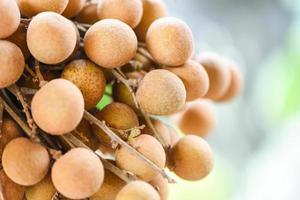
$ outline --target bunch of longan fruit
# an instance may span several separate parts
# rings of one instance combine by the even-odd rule
[[[240,92],[243,82],[242,76],[235,62],[218,54],[205,52],[195,56],[193,36],[187,24],[179,19],[168,16],[163,0],[101,0],[97,1],[77,0],[0,0],[0,154],[1,158],[0,185],[0,199],[11,200],[42,200],[75,199],[106,200],[166,200],[168,196],[168,183],[176,183],[168,169],[184,180],[195,181],[205,178],[213,168],[213,156],[209,144],[203,139],[212,131],[215,121],[213,102],[223,102],[231,100]],[[178,129],[167,123],[166,117],[177,120]],[[180,138],[180,132],[187,134]]]

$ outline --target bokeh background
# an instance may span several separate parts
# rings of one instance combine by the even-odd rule
[[[217,127],[208,139],[214,151],[216,165],[214,170],[205,180],[198,182],[187,182],[179,180],[179,184],[171,186],[171,200],[300,200],[300,59],[300,0],[165,0],[167,4],[170,15],[179,17],[186,21],[193,30],[198,52],[209,50],[232,57],[238,62],[245,77],[245,85],[244,92],[232,102],[216,105],[217,115]]]

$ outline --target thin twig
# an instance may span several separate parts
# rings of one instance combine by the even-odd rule
[[[38,77],[37,76],[34,71],[30,68],[28,64],[25,64],[25,70],[34,78]]]
[[[148,59],[155,63],[155,60],[154,59],[147,50],[143,47],[138,47],[137,53],[138,52],[139,53]]]
[[[20,87],[20,89],[22,93],[22,94],[27,95],[33,95],[39,90],[36,89],[24,87]]]
[[[3,120],[4,108],[2,103],[0,103],[0,138],[1,136],[2,130]]]
[[[46,82],[42,74],[40,69],[40,65],[38,61],[36,59],[35,61],[35,69],[36,75],[38,79],[39,83],[39,87],[40,87],[44,86],[47,82],[47,80]]]

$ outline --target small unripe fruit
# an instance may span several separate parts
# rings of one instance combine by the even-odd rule
[[[3,152],[2,158],[2,162],[3,168],[8,177],[16,183],[22,185],[26,186],[30,186],[35,184],[42,180],[46,175],[49,169],[50,161],[49,155],[47,151],[41,144],[33,142],[28,139],[19,137],[15,139],[8,143]]]
[[[17,29],[20,23],[20,12],[18,6],[14,0],[1,0],[0,3],[0,11],[1,15],[0,22],[0,39],[6,38],[13,34]]]
[[[1,192],[4,198],[4,200],[23,200],[25,191],[25,187],[17,184],[10,179],[5,173],[2,169],[0,172],[0,174]]]
[[[131,27],[134,28],[138,25],[142,18],[143,12],[143,6],[141,0],[100,0],[98,4],[98,6],[97,10],[99,19],[116,19],[122,21],[127,24]]]
[[[46,64],[57,64],[62,62],[69,58],[73,53],[76,47],[78,37],[77,32],[73,23],[64,17],[56,13],[52,12],[43,12],[34,17],[30,23],[28,28],[27,37],[27,41],[28,47],[31,53],[37,60]]]
[[[178,141],[176,145],[172,148],[170,152],[171,166],[171,170],[175,172],[178,176],[186,180],[195,181],[202,179],[209,174],[213,167],[213,155],[209,145],[208,146],[207,142],[200,137],[192,135],[190,135],[182,138]]]
[[[24,57],[22,53],[22,52],[18,46],[8,41],[2,40],[0,40],[0,88],[4,88],[9,86],[16,82],[21,76],[24,70],[25,64]]]
[[[52,170],[52,180],[55,187],[61,194],[68,198],[75,199],[80,199],[87,198],[95,194],[100,188],[103,182],[104,176],[104,171],[102,163],[98,157],[91,151],[83,148],[76,148],[71,150],[58,159],[54,164]]]
[[[136,175],[143,180],[148,181],[152,180],[157,175],[159,174],[155,171],[144,162],[140,159],[131,153],[126,149],[126,148],[122,147],[116,151],[116,161],[117,165],[122,169],[129,171]],[[133,147],[139,152],[158,166],[162,168],[165,167],[166,161],[166,156],[163,148],[161,144],[153,137],[149,135],[141,135],[129,141],[129,144]]]
[[[52,182],[51,177],[49,174],[48,176],[38,183],[36,185],[26,188],[25,194],[26,198],[26,200],[52,200],[54,195],[56,192],[56,190]]]
[[[78,15],[81,10],[84,6],[86,2],[86,0],[69,0],[68,4],[66,8],[63,12],[62,15],[68,18],[72,18]]]
[[[84,38],[84,49],[88,57],[94,62],[102,67],[110,69],[120,67],[128,63],[134,56],[136,52],[137,48],[137,39],[133,30],[126,24],[118,20],[112,19],[106,19],[98,22],[93,25],[87,32]]]
[[[75,20],[81,23],[92,24],[97,23],[95,22],[99,21],[97,13],[97,5],[96,3],[88,2],[81,10],[77,16]]]
[[[115,200],[160,200],[160,197],[156,190],[149,184],[145,182],[141,181],[135,181],[128,183],[118,194]]]
[[[158,69],[160,70],[154,70],[148,73],[141,82],[138,88],[137,93],[137,99],[139,104],[144,111],[150,114],[157,115],[167,115],[172,114],[179,110],[185,103],[186,97],[186,91],[183,82],[174,74],[166,70]]]
[[[154,178],[154,179],[149,182],[158,192],[160,196],[160,200],[167,200],[168,198],[169,191],[168,184],[167,178],[166,180],[162,175],[159,175]]]
[[[38,126],[46,132],[50,134],[57,135],[61,135],[73,131],[77,126],[80,122],[83,116],[84,110],[84,100],[82,94],[78,88],[74,84],[69,81],[62,79],[54,79],[42,87],[34,96],[31,105],[32,115],[34,120]]]
[[[164,65],[171,66],[178,66],[182,65],[191,57],[193,50],[193,36],[191,31],[189,27],[182,21],[176,18],[170,17],[166,17],[157,20],[152,23],[148,30],[146,37],[146,41],[147,47],[150,53],[157,62]]]
[[[141,41],[145,41],[147,31],[150,26],[154,21],[167,15],[166,7],[163,1],[161,0],[142,0],[143,6],[143,16],[141,21],[137,27],[135,29],[136,34],[139,40]]]

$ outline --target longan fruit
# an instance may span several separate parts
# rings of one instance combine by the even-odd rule
[[[68,4],[64,11],[63,11],[62,15],[68,18],[72,18],[78,15],[81,10],[85,5],[87,0],[69,0]]]
[[[207,52],[203,52],[205,53],[200,54],[198,59],[201,65],[204,67],[208,74],[209,78],[209,89],[205,97],[214,100],[216,100],[224,95],[229,87],[230,83],[230,71],[224,62],[224,60],[221,56],[214,53]]]
[[[118,194],[115,200],[160,200],[160,197],[156,190],[149,184],[145,182],[141,181],[135,181],[128,183]]]
[[[57,160],[54,164],[52,170],[52,180],[55,187],[61,194],[68,198],[75,199],[80,199],[87,198],[95,194],[100,188],[103,182],[104,176],[104,169],[102,163],[98,157],[91,151],[83,148],[76,148],[69,151]]]
[[[93,195],[93,196],[88,199],[93,200],[114,200],[119,192],[126,184],[126,183],[110,171],[106,170],[105,173],[104,181],[101,187],[98,191],[98,192]]]
[[[98,111],[95,115],[95,117],[102,121],[106,121],[105,122],[108,126],[112,128],[121,130],[125,130],[137,127],[139,126],[139,123],[138,118],[134,110],[127,105],[122,103],[116,102],[114,102],[108,105],[100,111]],[[95,135],[99,137],[101,142],[105,144],[110,144],[111,140],[109,136],[105,134],[105,132],[97,126],[93,124],[93,130]]]
[[[141,21],[137,27],[135,28],[135,32],[137,36],[140,41],[145,41],[147,31],[151,24],[156,20],[163,17],[166,17],[167,13],[166,7],[163,1],[161,0],[142,0],[143,6],[143,16]]]
[[[88,110],[96,107],[96,106],[101,99],[104,93],[106,85],[106,82],[104,74],[100,67],[96,66],[95,64],[88,60],[81,59],[79,60],[75,60],[68,64],[63,71],[61,77],[72,82],[73,83],[80,89],[83,95],[85,102],[85,108]]]
[[[167,178],[166,180],[162,175],[159,175],[157,176],[152,180],[148,183],[150,184],[157,190],[160,196],[160,200],[166,200],[168,199],[169,189]]]
[[[149,181],[153,179],[157,175],[159,174],[150,167],[143,161],[131,153],[126,149],[126,148],[122,147],[116,151],[116,162],[117,166],[124,170],[131,172],[136,175],[140,178],[145,181]],[[153,136],[143,134],[131,140],[129,140],[129,144],[146,157],[158,166],[162,168],[165,167],[166,161],[166,156],[163,147]]]
[[[164,65],[171,66],[178,66],[182,65],[191,57],[193,50],[193,36],[191,30],[185,22],[176,18],[172,17],[165,17],[155,20],[150,26],[147,33],[146,37],[146,41],[147,47],[150,53],[157,62]]]
[[[84,38],[84,49],[88,57],[94,62],[102,67],[110,69],[120,67],[126,64],[133,58],[136,53],[138,43],[134,31],[126,24],[118,20],[112,19],[106,19],[98,22],[93,25],[87,32]]]
[[[137,100],[141,108],[146,112],[150,114],[157,115],[169,115],[174,113],[180,109],[185,104],[186,96],[186,92],[185,87],[182,81],[174,74],[166,70],[158,69],[159,70],[154,70],[146,74],[146,75],[141,82],[139,86],[136,94]]]
[[[183,112],[179,118],[178,123],[178,125],[182,132],[186,134],[191,134],[196,135],[202,137],[207,137],[214,127],[216,122],[215,110],[213,104],[210,102],[206,100],[198,100],[196,101],[191,103]]]
[[[73,23],[64,17],[56,13],[52,12],[44,12],[35,16],[31,21],[28,28],[27,35],[27,41],[28,47],[32,55],[39,61],[46,64],[57,64],[62,62],[66,60],[73,54],[76,47],[78,40],[78,34]]]
[[[53,135],[60,135],[71,132],[77,127],[81,120],[83,116],[84,110],[84,100],[82,94],[78,88],[71,82],[67,80],[61,79],[54,79],[42,87],[34,96],[31,105],[32,115],[34,120],[38,126],[46,132]]]
[[[164,68],[166,69],[177,75],[183,82],[184,83],[187,94],[187,101],[192,101],[199,98],[203,97],[207,92],[209,88],[209,80],[208,75],[206,71],[203,66],[202,66],[198,63],[197,62],[192,60],[188,60],[185,64],[179,67],[173,68],[175,67],[168,67]]]
[[[56,192],[56,190],[52,182],[50,173],[44,179],[35,185],[33,186],[27,187],[25,191],[26,200],[52,200]]]
[[[99,21],[97,13],[97,4],[95,3],[89,2],[84,6],[76,17],[76,21],[81,22],[79,23],[93,24]]]
[[[100,0],[98,4],[97,11],[99,20],[100,19],[116,19],[122,21],[127,24],[132,28],[135,28],[140,22],[142,18],[143,14],[143,8],[142,1],[140,0]]]
[[[40,181],[45,177],[49,170],[50,160],[49,155],[46,149],[41,144],[33,142],[26,138],[20,137],[14,139],[7,144],[3,152],[2,158],[2,162],[3,168],[8,177],[16,183],[25,186],[29,186],[34,185]]]
[[[0,88],[4,88],[9,86],[16,82],[21,76],[24,70],[25,64],[24,56],[23,56],[22,52],[18,46],[11,42],[4,40],[0,40],[0,67],[1,65],[0,72]]]
[[[190,135],[182,138],[178,141],[174,147],[173,146],[170,152],[171,166],[170,168],[174,173],[180,177],[186,180],[195,181],[202,179],[208,175],[211,171],[213,167],[213,155],[210,147],[206,141],[200,137],[192,135]]]
[[[0,39],[6,38],[13,34],[17,29],[20,23],[20,18],[21,18],[19,9],[17,3],[13,0],[1,0],[0,3],[0,11],[1,15],[0,22]]]
[[[17,184],[10,179],[5,173],[4,170],[1,170],[0,173],[0,182],[1,192],[4,198],[4,200],[23,200],[24,195],[25,191],[25,187]]]

